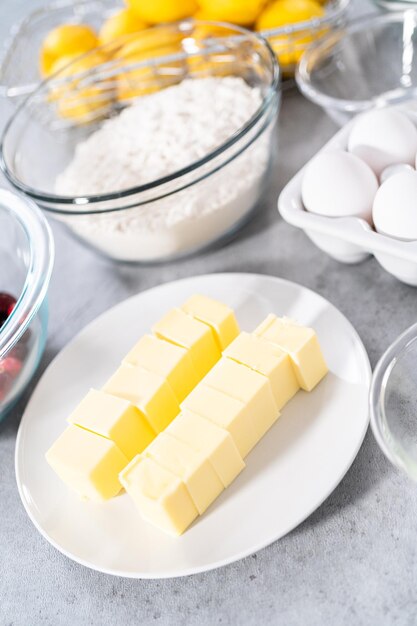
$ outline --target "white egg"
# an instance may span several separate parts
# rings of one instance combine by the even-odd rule
[[[402,172],[388,178],[380,187],[375,197],[373,208],[373,219],[376,230],[381,233],[396,238],[406,240],[417,240],[417,172]]]
[[[348,144],[348,150],[359,157],[368,164],[378,177],[387,166],[399,163],[404,163],[414,166],[417,152],[417,129],[408,117],[400,111],[392,109],[376,109],[358,116],[350,133]]]
[[[373,200],[378,188],[377,180],[371,169],[362,161],[354,155],[341,150],[330,150],[322,152],[313,159],[306,168],[302,183],[302,198],[304,206],[308,211],[318,214],[335,217],[348,216],[356,216],[371,222]]]
[[[407,164],[394,164],[389,166],[383,170],[380,176],[380,182],[382,183],[390,177],[398,174],[399,173],[407,171],[411,172],[415,171],[411,165]]]

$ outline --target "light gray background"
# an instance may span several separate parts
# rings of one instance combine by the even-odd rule
[[[184,579],[161,581],[124,580],[100,574],[73,563],[50,546],[36,531],[20,503],[14,476],[14,450],[16,434],[29,391],[0,428],[0,624],[14,626],[112,624],[300,624],[340,624],[411,625],[417,623],[417,490],[388,464],[369,432],[356,460],[339,487],[311,517],[287,537],[256,554],[223,569]],[[294,91],[285,94],[280,120],[280,154],[263,212],[228,247],[174,264],[143,268],[125,267],[102,260],[54,226],[57,253],[50,293],[50,335],[37,379],[56,353],[87,323],[113,305],[135,293],[161,283],[183,277],[211,272],[236,271],[265,273],[296,281],[317,291],[339,308],[351,321],[363,339],[373,365],[391,341],[416,319],[417,292],[384,273],[374,260],[352,267],[340,265],[316,249],[302,233],[283,223],[276,212],[276,199],[284,184],[337,129],[326,116]],[[13,22],[41,2],[2,0],[0,10],[0,39],[4,38]],[[3,106],[0,113],[3,124],[7,109]]]

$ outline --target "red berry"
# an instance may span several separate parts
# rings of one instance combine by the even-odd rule
[[[0,361],[0,375],[4,373],[9,374],[14,379],[20,372],[22,368],[22,364],[21,360],[12,356],[8,356]]]
[[[11,314],[16,304],[16,299],[9,294],[4,292],[0,292],[0,328]]]
[[[9,351],[8,356],[17,359],[22,362],[25,360],[28,350],[26,345],[20,341]]]
[[[0,402],[3,401],[6,397],[12,386],[13,382],[13,378],[9,373],[5,372],[1,373],[0,374]]]
[[[29,327],[23,334],[19,340],[19,344],[27,345],[26,344],[30,341],[31,335],[31,331]]]

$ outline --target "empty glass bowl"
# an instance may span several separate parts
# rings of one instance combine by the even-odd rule
[[[374,107],[396,104],[415,99],[417,92],[417,64],[416,60],[417,12],[411,9],[405,11],[382,14],[353,21],[344,28],[330,33],[310,48],[303,56],[297,69],[296,79],[300,89],[305,96],[325,109],[332,119],[342,125],[356,114]]]
[[[44,349],[47,330],[47,292],[53,264],[54,249],[52,235],[46,220],[38,208],[31,202],[8,191],[0,189],[0,292],[13,296],[17,301],[10,315],[0,329],[0,420],[4,417],[24,389],[36,369]]]
[[[44,83],[24,101],[6,126],[2,143],[2,168],[11,183],[56,218],[60,220],[83,241],[113,259],[135,262],[160,261],[189,254],[232,234],[247,220],[264,190],[275,136],[273,132],[280,100],[279,82],[280,72],[274,53],[267,42],[250,32],[235,26],[213,22],[186,21],[145,30],[99,49],[104,61],[97,64],[97,51],[93,51],[68,65]],[[153,179],[139,180],[135,186],[112,188],[93,194],[88,189],[76,191],[78,195],[64,195],[58,192],[55,183],[57,176],[66,169],[79,145],[110,118],[115,116],[134,101],[182,82],[213,78],[242,79],[260,100],[255,110],[242,118],[241,125],[217,145],[213,145],[201,157]],[[193,118],[190,114],[189,127],[193,128]]]
[[[384,9],[394,11],[407,9],[412,8],[417,6],[416,0],[374,0],[375,4],[383,8]]]
[[[371,423],[374,434],[382,450],[390,461],[417,482],[417,323],[412,326],[397,339],[384,354],[375,368],[370,394],[370,409]]]

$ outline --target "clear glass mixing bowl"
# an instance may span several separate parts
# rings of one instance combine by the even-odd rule
[[[76,72],[68,65],[44,83],[23,102],[7,125],[2,140],[2,168],[11,183],[49,213],[66,224],[69,229],[85,242],[113,259],[136,262],[159,261],[188,254],[235,233],[251,214],[264,190],[275,137],[274,128],[280,101],[280,71],[274,54],[268,43],[251,32],[231,25],[212,22],[186,21],[145,30],[101,48],[100,53],[108,59],[98,66]],[[225,76],[240,77],[261,96],[259,108],[237,131],[198,160],[162,177],[131,188],[114,189],[109,193],[71,197],[57,194],[54,181],[71,160],[78,144],[136,99],[187,80]],[[197,192],[201,195],[217,194],[221,199],[215,212],[194,212],[192,222],[186,220],[189,202]],[[147,225],[144,215],[164,216],[174,205],[185,207],[183,220],[156,219],[157,226]],[[82,57],[84,64],[98,52],[94,51]],[[239,175],[243,168],[250,173],[246,176]]]
[[[11,314],[0,329],[0,420],[4,417],[24,389],[36,369],[45,346],[48,319],[47,292],[53,264],[54,249],[52,235],[46,220],[34,203],[0,188],[0,292],[8,293],[18,301]]]
[[[374,434],[382,450],[390,461],[417,482],[417,322],[400,336],[389,348],[381,358],[375,369],[370,392],[370,409],[371,423]]]
[[[417,11],[411,10],[375,15],[350,22],[346,27],[330,33],[308,49],[300,61],[296,74],[296,79],[302,93],[313,102],[324,108],[331,118],[339,124],[343,124],[356,114],[374,107],[397,104],[415,99],[417,94],[417,65],[416,61]]]
[[[3,46],[3,54],[0,49],[0,95],[8,98],[17,105],[23,97],[34,91],[40,82],[38,57],[40,48],[45,37],[54,28],[65,23],[85,23],[98,30],[106,18],[124,5],[120,0],[52,0],[28,14],[20,24],[15,25],[10,36]],[[336,28],[346,21],[351,0],[328,0],[324,6],[325,12],[323,17],[270,29],[260,34],[279,52],[284,75],[292,76],[298,60],[309,44],[329,28]]]

